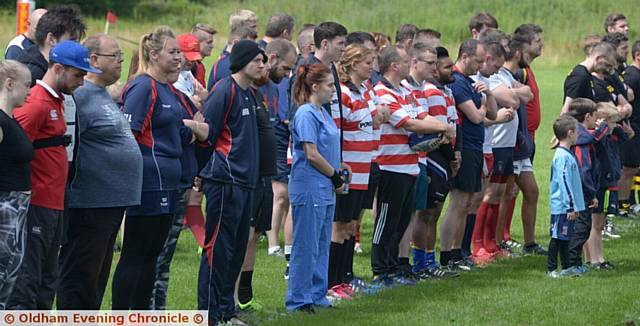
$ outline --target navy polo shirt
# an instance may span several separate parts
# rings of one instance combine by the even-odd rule
[[[470,77],[465,76],[461,73],[454,70],[453,75],[455,80],[451,83],[447,85],[452,91],[456,104],[459,105],[470,100],[471,100],[478,110],[481,106],[482,98],[482,93],[476,92],[472,86],[474,82]],[[462,148],[477,151],[482,151],[484,139],[484,123],[472,123],[460,109],[459,112],[459,116],[462,116],[461,132],[462,138]]]

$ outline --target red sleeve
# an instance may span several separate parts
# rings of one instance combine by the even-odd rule
[[[32,97],[28,97],[22,107],[14,109],[13,116],[23,129],[31,142],[39,138],[40,133],[39,131],[46,122],[47,114],[46,106],[40,105],[36,102],[32,101]]]

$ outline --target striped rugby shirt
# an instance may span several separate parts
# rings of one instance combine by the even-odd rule
[[[389,121],[381,125],[381,136],[379,150],[379,154],[377,160],[380,170],[417,176],[419,173],[418,160],[418,156],[416,152],[412,151],[409,145],[409,132],[402,127],[408,120],[418,117],[418,105],[415,99],[409,91],[403,87],[396,88],[383,78],[374,88],[376,95],[380,98],[381,104],[388,105],[391,116]]]
[[[336,104],[332,105],[332,116],[338,128],[342,130],[343,136],[342,149],[343,161],[351,167],[353,172],[350,188],[356,190],[368,190],[369,175],[373,153],[378,147],[378,142],[374,137],[373,122],[373,118],[377,113],[374,102],[368,90],[364,84],[357,86],[350,82],[347,83],[340,83],[341,90],[342,112],[342,122],[340,118],[340,107]]]

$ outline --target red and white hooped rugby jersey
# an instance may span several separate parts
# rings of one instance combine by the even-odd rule
[[[380,105],[381,102],[377,94],[375,93],[374,86],[370,79],[364,82],[363,85],[366,89],[365,98],[368,100],[372,101],[373,106],[370,108],[372,117],[375,117],[377,114],[377,110],[376,105]],[[373,139],[376,145],[374,151],[373,149],[371,161],[373,163],[377,163],[377,157],[379,153],[379,147],[381,134],[380,130],[380,126],[373,126]]]
[[[427,95],[423,86],[424,85],[417,84],[413,78],[409,76],[408,78],[403,80],[401,84],[406,90],[410,92],[415,99],[419,107],[416,109],[417,115],[417,119],[424,119],[429,113],[430,108],[427,99]],[[427,154],[426,152],[417,152],[419,158],[419,162],[425,165],[427,164],[426,160]]]
[[[396,88],[387,81],[383,79],[376,85],[374,89],[382,104],[388,105],[391,116],[390,121],[381,125],[381,137],[377,162],[379,164],[380,170],[406,174],[416,176],[419,174],[418,160],[418,154],[410,149],[408,139],[409,132],[402,127],[408,120],[416,118],[418,114],[419,105],[415,99],[408,90],[403,87]]]
[[[347,83],[340,83],[341,91],[342,113],[342,121],[340,113],[340,106],[336,104],[332,105],[332,116],[337,126],[341,129],[343,134],[342,151],[342,160],[352,168],[353,173],[350,188],[356,190],[368,190],[369,176],[373,152],[378,146],[378,142],[374,138],[373,122],[372,115],[376,115],[375,105],[368,93],[368,89],[363,85],[357,86],[349,82]]]

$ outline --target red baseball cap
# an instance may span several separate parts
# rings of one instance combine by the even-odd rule
[[[180,49],[187,60],[194,61],[201,60],[202,56],[200,52],[200,47],[198,38],[195,35],[186,33],[188,34],[181,34],[177,36],[177,39]]]

